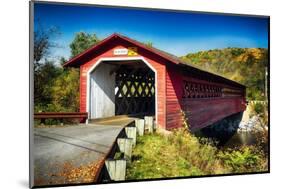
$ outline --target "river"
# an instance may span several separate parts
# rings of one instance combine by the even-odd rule
[[[231,148],[246,145],[253,145],[257,143],[258,139],[258,137],[256,133],[250,131],[248,132],[236,132],[229,140],[225,142],[223,146],[225,147],[229,147]]]

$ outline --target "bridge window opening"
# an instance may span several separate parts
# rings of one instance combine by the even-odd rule
[[[223,88],[222,91],[223,97],[239,97],[243,96],[244,93],[243,90],[234,88]]]
[[[223,93],[222,92],[222,87],[214,85],[202,83],[198,83],[186,81],[184,81],[184,87],[183,98],[213,98],[222,97]]]
[[[244,95],[244,91],[241,89],[226,87],[222,87],[217,85],[201,83],[193,82],[188,81],[184,80],[183,98],[209,98],[228,97],[240,97]]]

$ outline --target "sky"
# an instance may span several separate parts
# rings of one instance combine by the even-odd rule
[[[60,47],[52,50],[50,56],[54,57],[62,57],[69,58],[70,54],[70,50],[69,45],[74,38],[75,34],[79,32],[95,33],[100,40],[116,32],[142,42],[152,42],[154,47],[158,48],[178,56],[205,50],[225,48],[230,47],[253,48],[268,48],[268,19],[264,17],[242,16],[234,16],[218,14],[213,14],[189,12],[165,11],[161,10],[143,9],[116,8],[72,5],[64,5],[40,3],[35,3],[34,10],[35,30],[38,26],[38,22],[44,28],[57,27],[61,33],[52,40]]]

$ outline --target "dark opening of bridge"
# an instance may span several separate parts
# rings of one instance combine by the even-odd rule
[[[155,73],[141,60],[127,60],[125,61],[103,61],[95,68],[90,77],[90,114],[92,119],[97,118],[108,117],[118,115],[140,115],[142,116],[155,114],[155,95],[156,91],[155,86]]]
[[[147,66],[139,68],[131,68],[127,66],[120,66],[116,73],[115,97],[115,115],[130,114],[155,114],[155,75],[153,71],[149,68]]]

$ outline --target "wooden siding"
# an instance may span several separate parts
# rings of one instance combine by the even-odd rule
[[[222,98],[206,99],[188,99],[182,100],[181,104],[186,115],[188,119],[188,123],[190,124],[191,128],[191,130],[197,130],[212,124],[226,117],[231,115],[245,110],[245,105],[243,105],[244,101],[243,98],[234,97],[230,97],[226,98],[220,97]]]
[[[167,91],[166,101],[167,111],[167,129],[170,130],[174,128],[181,127],[183,123],[184,118],[182,112],[183,111],[188,120],[187,120],[191,127],[191,130],[196,130],[205,127],[214,123],[221,119],[231,115],[245,110],[246,106],[244,89],[235,87],[227,84],[208,81],[208,78],[205,80],[192,77],[175,66],[168,66],[167,69],[167,75],[166,79]],[[184,84],[185,82],[198,83],[202,86],[213,86],[212,90],[208,90],[207,97],[198,91],[195,98],[195,93],[193,98],[185,98]],[[234,95],[224,94],[223,91],[235,91]],[[237,94],[237,90],[243,91]],[[232,89],[230,90],[221,90],[223,89]],[[214,94],[210,94],[211,91]]]
[[[99,66],[92,73],[90,77],[91,92],[90,99],[90,108],[89,115],[90,119],[106,117],[110,117],[115,115],[115,74],[110,74],[110,71],[116,66],[114,65],[103,64]]]
[[[166,121],[167,125],[166,129],[171,130],[171,129],[181,127],[183,123],[183,119],[181,109],[182,111],[181,105],[182,89],[182,84],[183,86],[181,71],[177,70],[175,66],[171,66],[167,67],[166,88],[166,104],[167,110]]]

